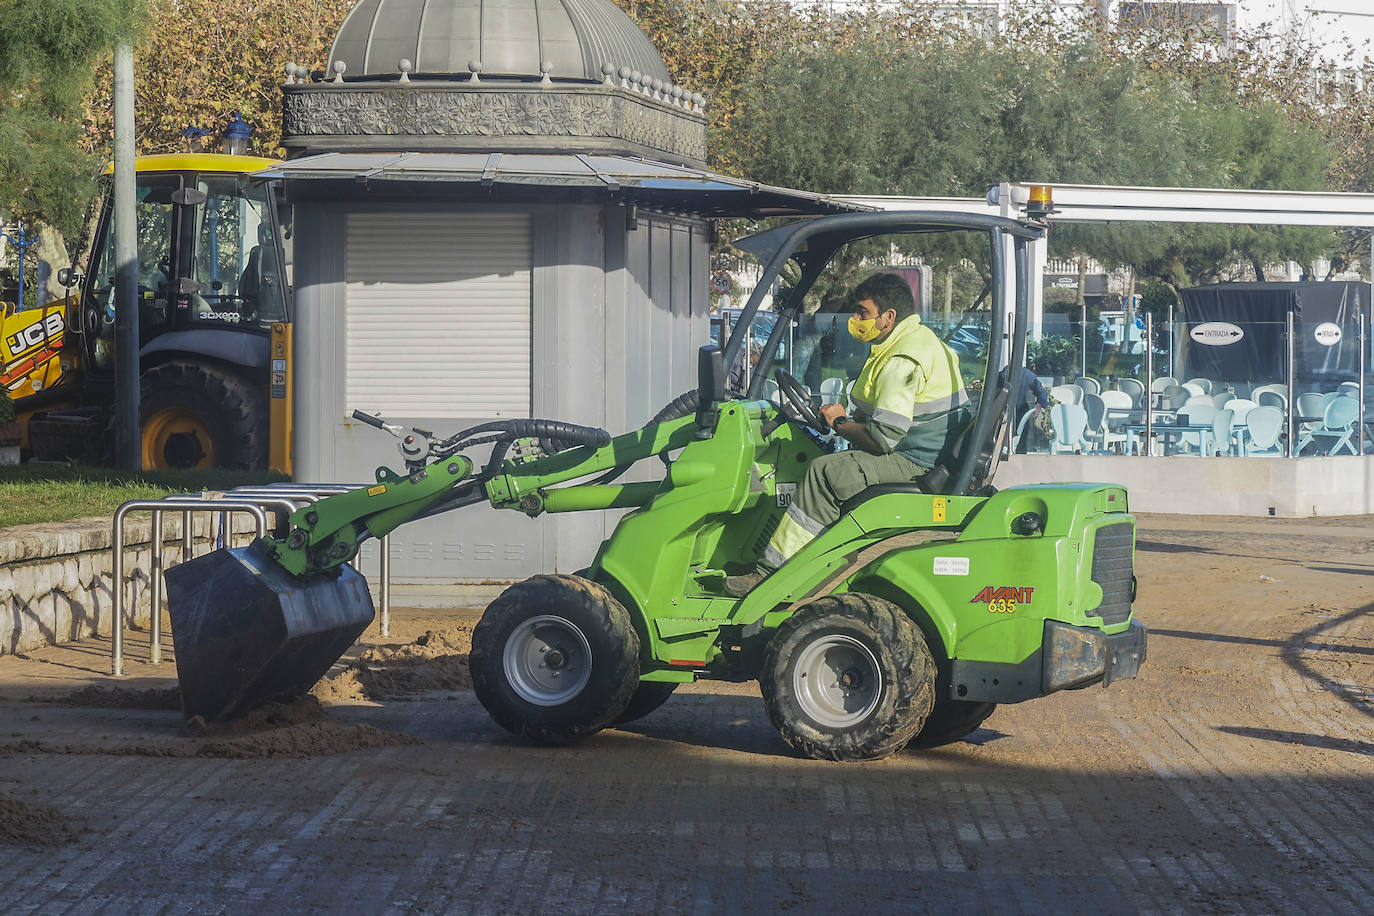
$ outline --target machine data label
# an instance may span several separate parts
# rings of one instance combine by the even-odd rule
[[[387,487],[384,485],[378,485],[368,488],[367,492],[369,496],[378,496],[387,492]]]
[[[798,485],[795,483],[778,483],[776,486],[776,505],[780,508],[789,508],[795,497]]]
[[[933,575],[969,576],[970,561],[968,557],[934,557]]]

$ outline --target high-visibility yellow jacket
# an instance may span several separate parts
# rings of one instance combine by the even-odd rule
[[[968,396],[964,388],[957,356],[937,335],[922,323],[918,314],[903,319],[886,338],[874,345],[849,395],[857,407],[855,420],[863,423],[871,438],[887,453],[896,452],[927,469],[948,455],[969,419]]]

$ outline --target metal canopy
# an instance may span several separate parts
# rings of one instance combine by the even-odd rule
[[[403,153],[325,153],[297,158],[254,174],[261,179],[348,182],[370,190],[375,183],[442,183],[467,196],[479,191],[490,197],[526,196],[533,191],[565,190],[571,194],[592,194],[614,202],[690,212],[710,218],[792,216],[865,211],[881,208],[853,200],[761,184],[689,167],[626,156],[568,153],[465,153],[411,152]]]
[[[1302,192],[1271,190],[1248,190],[1071,185],[1042,182],[1052,188],[1056,212],[1052,218],[1056,222],[1167,222],[1266,225],[1299,225],[1374,228],[1374,194],[1338,192]],[[885,210],[941,210],[1011,214],[1021,211],[1033,182],[995,186],[986,198],[848,197],[850,201]]]

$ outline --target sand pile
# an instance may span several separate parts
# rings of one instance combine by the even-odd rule
[[[32,804],[12,797],[0,795],[0,845],[39,847],[64,845],[75,840],[79,832],[65,815],[52,806]]]
[[[62,695],[49,697],[29,697],[30,701],[75,707],[156,710],[178,710],[182,707],[179,688],[175,687],[137,690],[117,687],[89,686]]]
[[[374,701],[409,699],[421,694],[437,691],[470,690],[471,686],[467,657],[471,647],[472,625],[463,624],[441,630],[429,630],[410,644],[370,648],[342,672],[317,684],[311,694],[328,703],[342,703],[359,700]]]
[[[38,741],[27,739],[8,746],[5,752],[71,755],[102,755],[174,758],[220,758],[235,759],[306,758],[363,750],[422,743],[419,738],[362,724],[350,725],[333,720],[314,696],[304,696],[288,703],[269,704],[230,722],[210,726],[195,739],[145,740],[128,743],[73,744]]]

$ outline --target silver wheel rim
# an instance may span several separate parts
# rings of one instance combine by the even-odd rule
[[[554,706],[568,701],[580,693],[589,681],[591,672],[591,648],[585,636],[577,626],[567,619],[551,615],[540,615],[522,622],[506,640],[503,655],[503,669],[510,687],[524,700],[537,706]]]
[[[841,634],[830,634],[812,642],[799,653],[792,675],[793,691],[804,713],[820,725],[831,728],[851,727],[865,720],[877,708],[883,688],[882,671],[873,652],[859,640]]]

